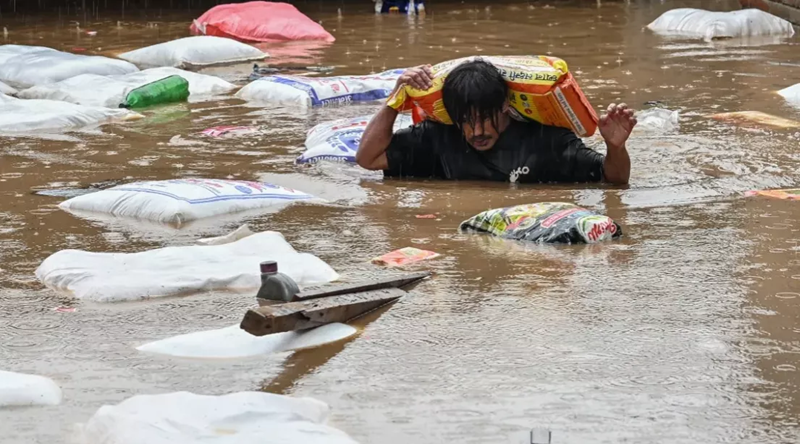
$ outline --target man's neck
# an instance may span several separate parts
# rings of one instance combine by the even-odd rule
[[[504,113],[499,116],[499,118],[497,123],[498,127],[497,130],[499,134],[501,134],[510,126],[511,122],[511,117]]]

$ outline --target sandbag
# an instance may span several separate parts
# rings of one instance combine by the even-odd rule
[[[569,128],[581,137],[591,136],[597,128],[598,118],[594,110],[568,69],[566,62],[559,58],[542,56],[491,56],[487,57],[469,57],[443,62],[432,67],[434,75],[433,85],[430,89],[423,91],[408,85],[401,88],[388,99],[387,104],[398,111],[410,111],[418,106],[430,119],[447,124],[453,123],[445,108],[442,99],[442,90],[446,76],[462,63],[479,59],[489,62],[497,67],[509,86],[509,102],[516,117],[531,119],[547,125]]]
[[[622,235],[622,228],[609,217],[597,214],[585,209],[569,203],[548,202],[522,205],[485,211],[461,223],[460,227],[461,231],[491,234],[506,239],[543,243],[590,244],[617,238]]]
[[[61,403],[62,397],[62,392],[59,386],[51,379],[41,376],[4,371],[0,371],[0,407],[46,405],[57,405]]]
[[[140,119],[143,115],[127,110],[84,106],[59,101],[45,100],[23,100],[0,94],[0,132],[26,132],[51,130],[58,131],[76,129],[96,125]]]
[[[800,103],[800,83],[794,85],[778,91],[778,94],[783,97],[787,101],[796,105]]]
[[[310,254],[297,252],[280,233],[269,231],[254,234],[228,244],[207,246],[199,245],[168,247],[135,253],[99,253],[76,250],[62,250],[48,257],[36,270],[36,276],[47,287],[57,291],[70,293],[76,298],[99,302],[117,302],[183,295],[200,292],[225,290],[251,292],[253,297],[261,286],[259,262],[273,260],[278,262],[282,273],[287,274],[301,286],[323,284],[338,279],[336,272],[322,260]]]
[[[319,106],[379,100],[387,98],[393,89],[399,77],[403,70],[392,70],[368,76],[309,77],[284,75],[266,76],[250,83],[237,92],[236,97],[250,102],[304,106]]]
[[[7,44],[5,45],[0,45],[0,64],[4,64],[12,58],[19,55],[36,53],[39,52],[59,52],[52,48],[38,46],[16,45]]]
[[[191,221],[214,216],[259,209],[277,209],[296,201],[313,200],[313,196],[299,191],[266,183],[245,181],[206,179],[177,179],[173,180],[136,182],[117,186],[97,192],[76,197],[63,202],[59,206],[62,210],[74,212],[104,213],[119,217],[147,220],[179,226]]]
[[[769,127],[781,129],[795,129],[800,128],[800,122],[795,120],[785,118],[758,111],[739,111],[735,112],[717,113],[706,116],[716,120],[733,124],[738,126],[755,127],[753,128]]]
[[[211,36],[196,36],[183,38],[158,44],[121,54],[118,57],[141,67],[173,67],[186,69],[263,60],[269,55],[254,47],[231,39]]]
[[[296,163],[301,164],[323,161],[344,162],[354,163],[356,154],[361,138],[366,127],[373,115],[348,119],[343,119],[322,123],[309,130],[305,143],[306,151],[296,159]],[[394,125],[394,131],[410,126],[413,122],[410,116],[406,114],[399,114]]]
[[[116,108],[123,103],[129,92],[146,84],[175,75],[182,77],[189,82],[190,102],[196,102],[210,99],[217,95],[226,94],[234,90],[236,86],[218,77],[196,73],[169,67],[147,69],[130,74],[115,76],[102,76],[91,74],[80,75],[54,84],[39,85],[19,92],[18,97],[28,99],[43,99],[56,100],[85,105],[108,107]]]
[[[78,428],[78,438],[81,444],[222,444],[252,444],[256,443],[285,444],[357,444],[342,431],[326,425],[329,414],[329,407],[322,402],[311,398],[298,398],[262,392],[242,392],[219,396],[198,395],[186,392],[134,396],[116,405],[104,405],[87,422]]]
[[[100,56],[92,56],[78,55],[41,47],[28,47],[16,45],[5,45],[0,47],[0,80],[16,88],[20,89],[38,85],[54,83],[83,74],[112,75],[120,75],[139,71],[134,65],[128,62]]]
[[[2,82],[0,82],[0,94],[8,95],[12,95],[17,93],[18,92],[16,89],[9,86]]]
[[[726,12],[708,11],[691,8],[678,8],[666,12],[647,26],[653,32],[666,35],[678,35],[701,38],[707,41],[715,39],[763,36],[783,36],[790,37],[794,35],[794,28],[790,22],[758,9],[748,9]]]
[[[229,359],[271,354],[315,347],[344,339],[358,332],[354,327],[339,323],[331,323],[309,330],[285,332],[261,336],[255,336],[243,331],[239,324],[220,329],[196,332],[152,342],[136,348],[140,351],[184,358],[221,359]]]
[[[231,38],[245,42],[258,42],[311,40],[332,42],[336,39],[320,25],[303,14],[293,5],[286,3],[257,1],[247,3],[218,5],[212,8],[194,21],[190,28],[190,32],[194,35],[207,35]]]

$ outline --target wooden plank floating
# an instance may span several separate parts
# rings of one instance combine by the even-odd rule
[[[377,290],[367,291],[351,294],[342,294],[279,304],[270,305],[248,310],[240,325],[242,329],[255,336],[262,336],[275,333],[308,329],[335,322],[346,322],[387,304],[396,301],[407,293],[399,288],[386,288]]]
[[[432,274],[429,272],[420,272],[416,273],[410,273],[398,276],[359,282],[329,285],[322,287],[308,289],[297,294],[292,301],[301,301],[352,293],[362,292],[388,288],[404,288],[421,281]]]

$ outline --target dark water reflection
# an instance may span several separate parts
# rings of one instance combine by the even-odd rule
[[[307,130],[320,121],[372,113],[375,104],[307,111],[249,107],[234,99],[173,106],[151,111],[143,122],[62,136],[3,138],[0,142],[0,354],[3,369],[49,375],[64,387],[64,406],[2,411],[0,430],[3,442],[66,442],[70,424],[87,419],[101,404],[117,402],[133,394],[186,390],[205,394],[260,389],[320,398],[334,407],[333,423],[364,443],[521,442],[531,426],[552,427],[556,443],[595,443],[778,443],[797,442],[800,273],[797,203],[741,197],[745,190],[800,185],[799,135],[788,131],[737,128],[705,117],[717,112],[755,110],[800,120],[800,113],[773,92],[796,82],[797,40],[705,42],[658,38],[641,29],[666,9],[683,5],[732,10],[736,2],[669,3],[436,3],[424,19],[370,15],[371,3],[347,3],[338,19],[336,4],[308,7],[308,12],[338,37],[330,48],[270,47],[277,63],[334,66],[337,74],[364,73],[475,54],[547,53],[565,58],[597,108],[622,100],[639,109],[652,100],[681,112],[681,129],[674,134],[640,130],[629,146],[634,167],[630,188],[387,181],[344,166],[294,167]],[[174,335],[232,325],[252,303],[252,298],[218,293],[152,302],[108,306],[73,301],[41,288],[32,272],[46,256],[64,248],[125,252],[188,243],[200,235],[219,235],[243,222],[239,217],[178,229],[82,220],[56,209],[61,197],[35,195],[34,191],[84,186],[109,180],[162,179],[186,176],[269,180],[319,194],[334,202],[326,206],[297,205],[278,213],[245,218],[254,228],[281,230],[297,248],[319,255],[345,276],[376,272],[368,259],[396,248],[415,246],[440,252],[442,257],[427,264],[438,276],[379,316],[362,321],[363,331],[356,338],[316,350],[229,362],[175,360],[137,353],[135,345]],[[456,233],[457,223],[486,208],[548,200],[568,200],[611,215],[625,227],[625,238],[613,244],[583,247],[535,247]],[[139,20],[108,17],[81,27],[99,31],[90,39],[56,18],[22,23],[5,20],[11,43],[50,45],[60,49],[112,54],[183,36],[194,12]],[[235,139],[206,139],[197,132],[216,125],[254,125],[259,133]],[[251,70],[249,65],[208,70],[241,85]],[[414,215],[441,212],[441,220],[419,220]],[[76,313],[52,312],[60,305],[76,306]]]

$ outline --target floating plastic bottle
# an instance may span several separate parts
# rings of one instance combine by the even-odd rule
[[[173,75],[147,84],[132,90],[126,95],[125,102],[119,107],[128,108],[142,108],[162,104],[185,101],[189,96],[189,84],[187,80],[182,77],[177,75]]]
[[[287,275],[278,272],[278,264],[274,261],[268,261],[260,263],[261,277],[262,284],[257,295],[257,298],[260,305],[288,302],[292,300],[296,294],[300,292],[299,288],[292,278]]]

